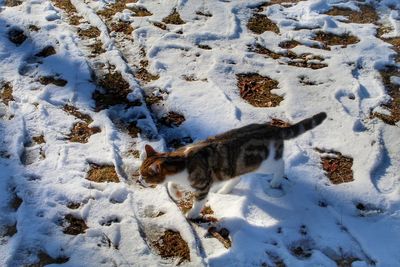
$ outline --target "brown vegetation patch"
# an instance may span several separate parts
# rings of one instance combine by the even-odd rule
[[[302,75],[303,76],[299,76],[299,83],[304,84],[302,85],[312,86],[317,85],[317,82],[310,80],[310,78],[306,76]]]
[[[86,178],[86,179],[91,181],[100,183],[109,182],[119,183],[120,182],[117,174],[113,165],[99,165],[92,163],[91,162],[90,167],[91,167]]]
[[[200,11],[196,11],[196,15],[207,17],[212,17],[212,14],[211,13],[207,11],[207,12]]]
[[[229,237],[229,230],[225,228],[222,228],[219,230],[218,231],[216,227],[210,227],[208,230],[208,234],[215,238],[223,244],[226,249],[228,249],[231,247],[232,243]]]
[[[68,226],[64,227],[63,232],[65,234],[72,235],[76,235],[84,233],[88,228],[85,222],[82,218],[78,218],[71,214],[67,214],[65,217],[65,222],[68,224],[66,225]]]
[[[332,151],[327,151],[319,149],[315,149],[321,153],[327,153],[330,155],[322,156],[321,159],[322,166],[328,177],[330,181],[334,184],[339,184],[354,181],[352,167],[353,163],[353,159],[349,157],[343,156],[340,152]]]
[[[259,12],[263,11],[265,7],[267,7],[271,5],[278,4],[282,5],[283,6],[290,6],[299,2],[303,1],[305,0],[271,0],[267,2],[262,4],[258,7]]]
[[[359,12],[350,9],[337,7],[334,7],[331,9],[326,13],[327,15],[336,16],[343,16],[347,17],[349,22],[354,23],[358,23],[362,24],[367,23],[375,23],[378,21],[379,17],[376,12],[374,7],[373,7],[369,5],[361,5],[360,7],[359,5],[360,10]]]
[[[114,105],[121,104],[127,104],[128,102],[127,95],[131,92],[129,84],[122,76],[120,72],[109,72],[99,79],[98,84],[101,88],[95,91],[92,96],[96,103],[96,111],[102,110]]]
[[[42,144],[46,143],[44,137],[43,133],[42,135],[32,137],[32,140],[37,144]]]
[[[43,267],[52,264],[62,264],[68,262],[69,258],[68,257],[60,256],[62,257],[53,258],[46,253],[42,251],[40,251],[37,256],[39,260],[39,261],[33,264],[27,265],[27,267]]]
[[[198,47],[205,50],[211,50],[212,49],[209,45],[205,45],[199,44]]]
[[[58,78],[54,76],[43,76],[39,77],[38,81],[43,85],[53,84],[60,87],[64,87],[68,82],[65,80],[61,78]]]
[[[78,122],[76,123],[75,123],[72,129],[70,134],[68,136],[68,140],[71,142],[87,143],[91,135],[101,132],[101,129],[97,127],[89,127],[87,123],[85,122]]]
[[[283,41],[279,43],[279,47],[286,49],[292,49],[299,45],[300,45],[300,43],[294,40],[286,40],[288,41]]]
[[[82,120],[88,124],[89,124],[93,121],[91,117],[89,115],[81,113],[76,107],[66,104],[65,106],[64,104],[63,110],[67,113],[78,118]]]
[[[135,77],[136,78],[146,83],[151,81],[159,79],[159,75],[154,75],[149,72],[144,68],[142,67],[138,69],[134,75]]]
[[[185,21],[182,20],[180,16],[180,15],[176,9],[173,9],[173,10],[170,15],[169,15],[162,20],[163,23],[170,24],[180,25],[181,24],[185,24]]]
[[[92,44],[88,46],[91,50],[91,54],[90,57],[94,57],[106,52],[106,51],[103,47],[102,41],[98,40]]]
[[[160,119],[160,122],[165,125],[170,127],[172,126],[177,127],[182,124],[185,120],[185,117],[181,114],[172,111],[170,112]]]
[[[79,203],[71,202],[67,204],[67,207],[70,209],[77,209],[82,205]]]
[[[390,125],[394,125],[400,121],[400,85],[391,82],[391,76],[400,77],[400,69],[394,66],[389,66],[380,72],[382,79],[383,83],[388,94],[390,95],[391,99],[388,103],[383,104],[382,107],[390,111],[390,115],[383,114],[379,113],[374,113],[373,116],[379,118],[384,122]]]
[[[40,27],[36,26],[37,25],[30,24],[28,27],[29,30],[32,31],[36,32],[40,30]]]
[[[18,28],[13,28],[8,32],[9,40],[18,46],[22,44],[27,38],[27,37],[24,32],[24,31]]]
[[[167,28],[167,27],[164,23],[158,22],[153,22],[153,25],[163,30],[166,30]]]
[[[278,86],[278,82],[268,77],[265,77],[255,73],[251,73],[249,74],[237,74],[237,84],[239,88],[240,92],[240,96],[245,100],[252,105],[256,107],[273,107],[278,106],[283,99],[283,97],[271,93],[271,89],[276,89]]]
[[[77,11],[75,7],[70,1],[71,0],[52,0],[52,1],[56,7],[61,9],[68,13],[69,14],[78,12]]]
[[[290,250],[294,256],[295,256],[300,259],[307,259],[311,257],[312,255],[312,251],[311,249],[300,246],[293,246],[295,247],[291,247]]]
[[[45,46],[47,47],[43,48],[40,52],[35,55],[35,56],[40,57],[46,57],[56,54],[56,51],[54,47],[52,46]]]
[[[128,22],[123,21],[119,21],[117,22],[112,22],[110,26],[111,30],[111,31],[123,33],[127,35],[130,35],[133,31],[133,29],[130,23]]]
[[[181,237],[180,233],[170,230],[166,230],[162,236],[156,241],[151,244],[157,249],[159,255],[163,258],[178,258],[179,260],[178,265],[186,261],[190,261],[190,251],[186,241]]]
[[[81,37],[90,38],[94,38],[99,37],[101,33],[99,29],[96,27],[90,26],[89,28],[85,29],[78,28],[78,35]]]
[[[0,237],[6,237],[4,236],[10,237],[14,236],[17,232],[17,224],[15,223],[11,225],[6,225],[4,230],[2,230],[0,234],[1,234]]]
[[[137,16],[141,17],[154,15],[152,13],[148,11],[145,7],[139,6],[131,6],[133,7],[129,7],[129,11],[130,10],[135,13],[134,14],[133,16]]]
[[[324,46],[324,47],[338,45],[342,45],[344,48],[348,45],[358,43],[360,40],[356,37],[348,33],[341,35],[337,35],[320,31],[315,34],[315,35],[313,39],[314,40],[321,42]]]
[[[11,83],[7,82],[2,87],[0,95],[0,100],[6,105],[8,105],[10,101],[14,101],[13,94],[13,89],[11,85]]]
[[[126,5],[130,3],[135,3],[138,1],[136,0],[119,0],[114,3],[115,4],[110,5],[105,9],[97,12],[97,14],[103,16],[107,18],[109,18],[113,17],[116,13],[121,12],[125,9],[128,9]]]
[[[12,210],[17,211],[19,207],[20,207],[23,202],[22,198],[21,198],[15,193],[14,192],[10,205],[12,209]]]
[[[5,6],[12,7],[14,7],[22,4],[22,0],[5,0]]]
[[[269,19],[266,15],[260,14],[254,14],[249,20],[247,24],[247,28],[253,32],[253,33],[260,34],[264,33],[266,31],[270,31],[274,32],[278,34],[280,32],[279,29],[276,24]]]
[[[282,128],[286,128],[291,126],[291,124],[285,121],[278,119],[274,118],[268,123],[273,126]]]
[[[292,61],[288,62],[288,65],[297,67],[314,69],[320,69],[329,66],[323,63],[310,62],[307,60],[301,60],[299,61]]]

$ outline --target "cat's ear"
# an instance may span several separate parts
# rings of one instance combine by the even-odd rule
[[[157,153],[152,146],[151,146],[147,144],[145,146],[146,157],[148,157],[156,155]]]

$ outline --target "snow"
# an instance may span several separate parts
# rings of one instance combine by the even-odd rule
[[[14,100],[0,106],[0,266],[20,266],[36,263],[38,252],[44,252],[53,258],[68,257],[63,266],[156,266],[177,264],[173,260],[163,259],[149,247],[150,239],[168,229],[178,231],[190,249],[190,262],[184,262],[181,266],[259,266],[265,263],[272,266],[280,259],[288,266],[336,266],[335,260],[354,258],[353,266],[400,266],[400,124],[390,125],[369,116],[372,110],[389,115],[380,105],[390,99],[380,78],[379,71],[384,65],[395,65],[393,47],[375,36],[377,25],[346,23],[341,18],[322,14],[332,6],[345,7],[358,10],[357,1],[313,0],[285,6],[274,4],[260,12],[279,26],[280,34],[267,32],[257,35],[247,29],[246,24],[259,0],[245,1],[171,1],[139,0],[135,5],[144,7],[154,15],[147,17],[136,17],[126,10],[115,16],[131,22],[133,42],[121,41],[119,37],[110,33],[105,22],[96,12],[114,1],[99,0],[95,1],[70,0],[87,25],[98,28],[105,53],[91,58],[83,40],[78,36],[76,26],[69,25],[67,15],[47,0],[28,0],[16,7],[6,7],[0,0],[0,84],[11,82]],[[215,239],[204,237],[208,229],[189,222],[168,195],[164,186],[143,189],[135,183],[134,173],[142,161],[130,155],[128,150],[137,149],[143,156],[144,144],[150,144],[158,150],[167,150],[166,143],[173,138],[190,136],[195,142],[242,125],[269,121],[274,118],[295,122],[322,111],[328,113],[328,119],[314,130],[286,143],[284,156],[286,176],[281,189],[269,188],[270,175],[246,174],[230,195],[211,193],[208,202],[219,221],[217,226],[229,229],[232,247],[227,249]],[[130,85],[129,99],[144,102],[144,93],[160,90],[169,93],[162,106],[153,105],[153,114],[146,105],[125,109],[117,106],[96,113],[92,94],[97,87],[91,76],[97,64],[111,63]],[[243,100],[238,93],[236,74],[253,72],[277,80],[280,86],[272,92],[285,98],[277,108],[255,108]],[[283,59],[276,60],[248,51],[248,46],[258,43],[276,52],[283,51],[278,45],[281,41],[292,39],[302,44],[291,50],[297,54],[307,53],[322,56],[327,67],[316,70],[286,65]],[[353,166],[354,181],[337,185],[331,184],[321,168],[320,155],[314,148],[337,151],[354,159]],[[93,117],[90,127],[98,126],[102,132],[92,135],[86,144],[68,142],[67,136],[78,119],[61,110],[66,103]],[[400,4],[396,0],[370,1],[376,5],[382,23],[391,27],[385,38],[400,36]],[[320,30],[336,34],[351,33],[361,41],[346,47],[332,46],[331,51],[309,47],[318,43],[311,38]],[[96,183],[85,179],[90,163],[114,165],[121,183]],[[141,46],[145,49],[149,63],[148,70],[160,78],[143,85],[135,78]],[[67,213],[84,219],[88,227],[85,233],[76,236],[63,234],[63,219]],[[159,127],[154,121],[170,111],[184,114],[185,122],[177,128]],[[175,7],[186,24],[168,26],[168,32],[153,26],[153,22],[162,21]],[[115,118],[135,120],[143,132],[135,139],[116,126]],[[9,41],[8,32],[11,27],[23,28],[28,40],[17,46]],[[55,75],[68,81],[65,87],[39,84],[38,76]],[[47,45],[53,45],[58,53],[43,59],[33,56]],[[299,246],[311,252],[311,256],[302,258],[292,251]],[[16,211],[9,206],[16,194],[23,201]],[[298,83],[301,75],[317,83],[309,87]],[[41,135],[46,139],[44,144],[29,144],[32,137]],[[3,235],[7,226],[15,225],[18,232],[12,236]],[[82,203],[79,209],[71,210],[65,205],[72,203]],[[118,218],[118,222],[108,226],[103,223],[111,218]],[[212,18],[195,14],[199,11],[212,13]],[[39,31],[28,31],[30,24],[40,27]],[[391,81],[398,86],[400,77],[392,76]],[[211,51],[199,48],[199,44],[211,46]],[[360,210],[355,207],[362,202],[368,209]],[[160,211],[166,213],[158,218],[151,215]],[[196,81],[185,81],[184,76],[195,77]]]

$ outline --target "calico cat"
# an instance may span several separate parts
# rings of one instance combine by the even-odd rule
[[[145,145],[146,157],[140,168],[140,180],[148,184],[159,184],[168,182],[167,186],[170,196],[177,197],[176,183],[188,187],[194,191],[195,200],[191,210],[186,214],[187,218],[194,219],[198,217],[204,205],[211,186],[220,182],[228,181],[217,193],[229,193],[239,181],[239,176],[247,173],[256,171],[266,174],[274,174],[271,183],[271,187],[278,188],[284,175],[284,166],[283,155],[284,141],[298,136],[322,123],[327,117],[326,113],[322,112],[286,128],[277,127],[267,124],[252,124],[223,133],[194,144],[184,147],[172,152],[158,153],[149,145]]]

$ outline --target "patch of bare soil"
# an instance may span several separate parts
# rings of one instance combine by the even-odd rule
[[[20,207],[23,202],[22,198],[20,198],[14,191],[13,197],[10,203],[10,208],[11,206],[12,210],[17,211],[19,207]]]
[[[116,22],[112,22],[110,25],[111,31],[117,32],[119,33],[123,33],[127,35],[130,35],[133,31],[133,29],[130,23],[128,22],[123,21],[120,21]]]
[[[89,115],[81,113],[76,107],[66,104],[65,106],[64,104],[63,110],[67,113],[78,118],[82,120],[88,124],[89,124],[93,121],[91,117]]]
[[[133,16],[137,16],[142,17],[154,15],[144,7],[140,6],[131,6],[133,7],[129,7],[129,11],[130,10],[134,13]]]
[[[68,140],[71,142],[87,143],[89,139],[93,134],[100,133],[101,129],[97,127],[89,127],[87,122],[78,122],[76,123],[75,123],[69,135],[68,136]]]
[[[42,135],[32,137],[32,140],[37,144],[42,144],[46,143],[44,137],[43,133]]]
[[[58,78],[54,76],[43,76],[39,77],[38,81],[43,85],[53,84],[60,87],[64,87],[68,82],[65,80],[61,78]]]
[[[5,0],[5,6],[12,7],[14,7],[22,4],[22,0]]]
[[[180,233],[170,230],[166,230],[162,236],[156,241],[151,244],[157,249],[159,255],[163,258],[178,258],[179,260],[178,265],[186,261],[190,261],[190,251],[186,241],[182,239]]]
[[[35,54],[35,56],[40,57],[45,57],[43,58],[56,54],[56,51],[54,47],[52,46],[47,46],[43,48],[39,53]]]
[[[14,101],[13,94],[13,89],[10,83],[8,82],[2,86],[0,94],[0,98],[1,102],[2,102],[6,105],[8,105],[10,101]]]
[[[29,30],[32,31],[36,32],[40,30],[40,27],[36,26],[37,25],[30,24],[28,27]]]
[[[164,23],[158,22],[153,22],[153,25],[163,30],[166,30],[167,28],[167,27]]]
[[[315,35],[313,39],[314,40],[321,42],[325,48],[328,48],[328,46],[342,45],[342,47],[347,47],[347,45],[358,43],[360,40],[356,37],[347,33],[342,35],[337,35],[320,31],[318,31]]]
[[[68,226],[64,227],[63,232],[65,234],[72,235],[76,235],[84,233],[88,228],[85,222],[82,218],[78,218],[71,214],[67,214],[65,217],[65,221],[67,225]]]
[[[310,78],[306,76],[302,75],[303,76],[299,76],[299,83],[304,85],[311,86],[317,85],[318,83],[314,81],[310,80]]]
[[[15,223],[11,225],[5,225],[4,229],[1,229],[0,236],[1,237],[10,237],[14,236],[17,232],[17,224]]]
[[[82,205],[79,203],[71,202],[67,204],[67,207],[70,209],[77,209]]]
[[[159,75],[154,75],[149,72],[148,72],[146,68],[141,67],[136,71],[134,75],[135,77],[136,78],[145,83],[146,83],[159,79]]]
[[[96,111],[102,110],[114,105],[121,104],[128,104],[127,95],[131,92],[130,88],[129,83],[125,81],[120,72],[111,72],[111,71],[106,74],[98,80],[98,84],[101,88],[96,89],[92,96],[96,103]]]
[[[207,17],[211,17],[213,16],[210,12],[206,11],[204,11],[198,10],[197,12],[196,10],[196,15]]]
[[[101,41],[99,40],[95,40],[97,41],[87,47],[89,47],[91,49],[91,53],[90,57],[95,57],[101,54],[106,52],[106,51],[103,47],[103,45]]]
[[[290,250],[293,255],[300,259],[307,259],[311,257],[312,255],[312,250],[308,248],[301,246],[293,246],[295,247],[291,247]]]
[[[70,1],[71,0],[52,0],[53,4],[58,8],[64,10],[64,12],[68,15],[69,21],[71,25],[79,25],[80,22],[83,18],[77,15],[77,11],[75,7]]]
[[[204,45],[200,44],[197,46],[201,49],[206,50],[211,50],[212,48],[208,45]]]
[[[249,20],[247,24],[247,28],[251,31],[256,34],[261,34],[265,32],[265,31],[269,31],[274,32],[278,34],[280,33],[278,26],[273,22],[265,15],[255,13]]]
[[[365,24],[366,23],[375,23],[379,20],[379,16],[376,12],[375,8],[370,5],[359,5],[360,11],[356,11],[349,9],[334,7],[331,9],[326,13],[325,14],[332,16],[344,16],[348,18],[348,22],[355,23]]]
[[[384,108],[390,111],[390,115],[383,114],[374,112],[373,116],[378,118],[387,124],[394,125],[400,121],[400,85],[391,82],[391,76],[400,77],[400,71],[398,67],[393,66],[389,66],[380,72],[382,79],[384,85],[386,89],[388,94],[391,96],[391,100],[389,102],[382,105]]]
[[[80,37],[89,38],[94,38],[99,37],[101,33],[99,29],[96,27],[90,26],[90,27],[86,29],[78,28],[78,30],[77,32]]]
[[[42,251],[40,252],[39,252],[37,256],[39,261],[33,264],[28,265],[27,267],[43,267],[47,265],[54,264],[62,264],[68,262],[69,258],[67,257],[63,257],[53,258],[46,253]]]
[[[225,228],[222,228],[219,230],[218,231],[216,227],[210,227],[208,230],[208,234],[215,238],[223,244],[226,249],[228,249],[232,246],[232,242],[229,237],[229,230]]]
[[[9,40],[18,46],[22,44],[27,38],[27,37],[22,29],[17,28],[13,28],[8,32]]]
[[[119,1],[115,1],[115,3],[108,6],[107,7],[106,9],[98,11],[97,14],[107,18],[109,19],[113,17],[116,13],[121,12],[125,9],[129,9],[128,8],[126,5],[130,3],[135,3],[138,1],[136,0],[117,0]]]
[[[252,105],[256,107],[274,107],[278,106],[283,99],[283,97],[271,93],[271,90],[278,88],[278,82],[268,77],[265,77],[255,73],[250,73],[248,74],[237,74],[237,85],[240,91],[240,96],[245,100]]]
[[[185,120],[185,117],[181,114],[172,111],[170,112],[160,119],[160,122],[165,125],[171,127],[177,127],[181,125]]]
[[[169,24],[173,24],[178,25],[185,24],[185,21],[182,20],[180,16],[180,15],[176,9],[175,9],[173,10],[172,10],[171,14],[166,17],[161,21],[164,23]]]
[[[259,12],[263,11],[264,9],[265,8],[271,5],[278,4],[287,7],[287,6],[291,6],[299,2],[303,1],[305,0],[271,0],[262,4],[258,7]]]
[[[294,40],[286,40],[288,41],[283,41],[279,43],[279,47],[286,49],[292,49],[299,45],[300,45],[300,43]]]
[[[322,156],[321,159],[322,166],[328,177],[330,181],[334,184],[338,184],[350,182],[354,180],[353,175],[352,167],[353,163],[353,159],[349,157],[343,156],[340,152],[332,151],[327,151],[319,149],[315,149],[320,153],[326,153],[329,155]]]
[[[91,181],[100,183],[109,182],[119,183],[120,182],[117,174],[113,165],[99,165],[92,163],[91,162],[90,167],[91,167],[86,178],[86,179]]]

